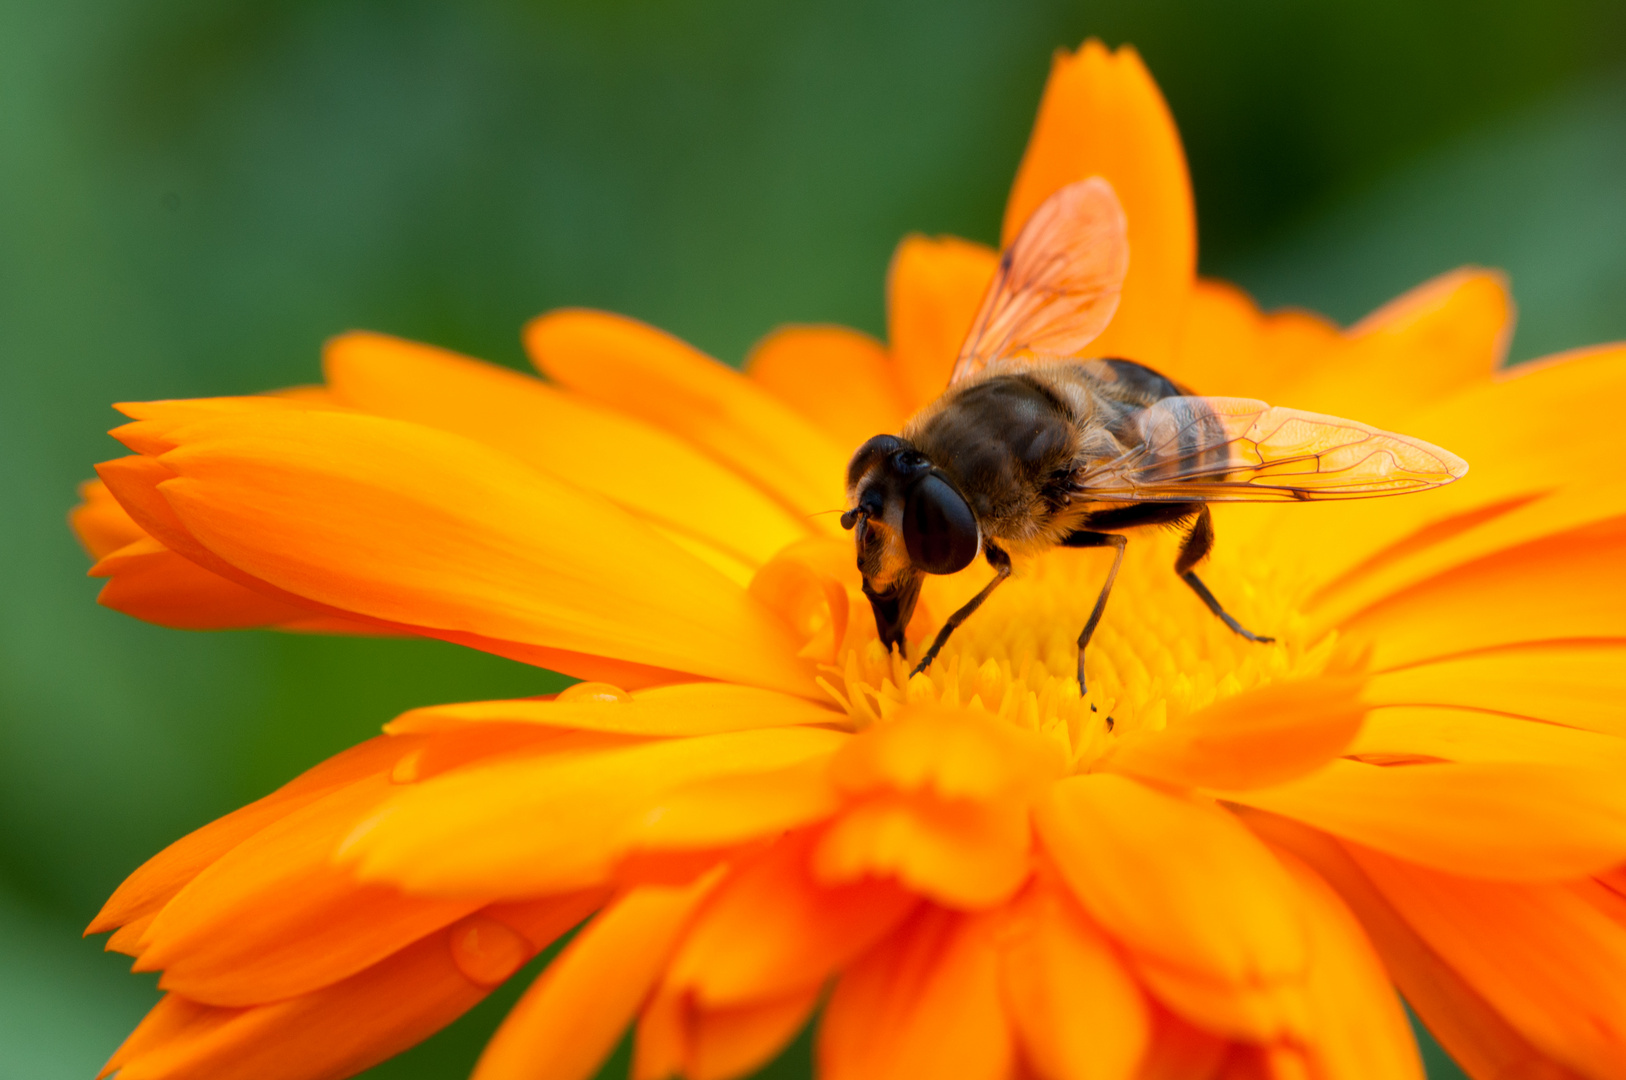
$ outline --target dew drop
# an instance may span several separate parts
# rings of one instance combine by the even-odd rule
[[[455,964],[465,977],[480,986],[494,986],[504,981],[530,958],[532,950],[528,941],[509,926],[485,915],[474,914],[453,925],[449,940],[450,950]]]
[[[631,703],[633,699],[628,692],[611,684],[600,682],[580,682],[559,693],[556,699],[558,703],[577,703],[594,702],[608,704]]]

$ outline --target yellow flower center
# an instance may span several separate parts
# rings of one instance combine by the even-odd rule
[[[927,703],[978,708],[1059,741],[1075,771],[1087,771],[1125,732],[1160,729],[1213,702],[1274,681],[1310,678],[1324,671],[1337,645],[1337,632],[1312,633],[1297,604],[1305,590],[1264,559],[1233,548],[1199,567],[1202,577],[1235,617],[1256,633],[1276,637],[1274,644],[1250,643],[1227,628],[1172,571],[1179,539],[1171,531],[1148,531],[1133,535],[1105,615],[1086,653],[1087,695],[1081,696],[1076,676],[1076,641],[1110,565],[1110,551],[1057,549],[1018,565],[1015,574],[956,632],[929,670],[910,678],[913,664],[883,650],[873,633],[848,633],[849,646],[820,681],[861,728],[883,720],[907,703]],[[987,581],[988,569],[978,566],[951,578],[928,579],[923,598],[929,632]],[[869,623],[868,610],[853,611],[853,619]],[[910,649],[918,657],[930,636]]]

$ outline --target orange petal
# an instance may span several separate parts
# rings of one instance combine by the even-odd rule
[[[768,727],[843,722],[844,715],[807,699],[760,688],[723,683],[686,683],[596,699],[551,700],[533,699],[487,701],[424,707],[403,714],[387,726],[392,733],[449,731],[485,723],[519,723],[558,728],[653,736],[700,735]]]
[[[1188,1024],[1154,1003],[1151,1010],[1153,1026],[1146,1053],[1134,1080],[1211,1080],[1221,1066],[1229,1047],[1226,1041]]]
[[[786,547],[756,573],[749,585],[749,593],[786,621],[803,644],[797,655],[818,664],[835,666],[840,658],[857,645],[853,634],[864,634],[864,620],[852,620],[852,612],[863,609],[851,542],[843,543],[821,536]],[[829,562],[833,554],[837,557],[834,566]]]
[[[1299,890],[1274,856],[1231,815],[1212,804],[1158,791],[1125,777],[1104,773],[1073,777],[1054,786],[1035,814],[1040,835],[1070,888],[1099,925],[1128,949],[1140,975],[1174,1012],[1208,1030],[1264,1041],[1301,1029],[1304,1022],[1293,988],[1303,979],[1311,961]]]
[[[631,1075],[632,1080],[664,1080],[677,1075],[692,1080],[727,1080],[748,1074],[768,1061],[798,1033],[818,1003],[819,988],[813,987],[784,998],[719,1009],[701,1009],[681,994],[663,989],[645,1006],[637,1026]]]
[[[1626,739],[1478,709],[1446,708],[1426,706],[1374,708],[1360,734],[1348,748],[1347,755],[1373,764],[1437,761],[1490,763],[1517,763],[1607,769],[1626,775]]]
[[[408,944],[467,915],[482,905],[477,901],[443,901],[409,898],[386,886],[357,884],[349,873],[330,864],[330,855],[358,821],[390,793],[389,779],[378,777],[353,783],[283,818],[247,839],[195,877],[160,912],[144,938],[138,970],[165,970],[160,985],[193,1000],[213,1005],[244,1006],[301,995],[350,977]]]
[[[675,681],[680,675],[665,669],[532,644],[494,639],[470,632],[396,623],[326,605],[270,584],[235,566],[201,544],[178,517],[158,486],[176,478],[176,474],[157,460],[134,455],[96,466],[124,507],[159,542],[207,570],[258,593],[311,611],[305,619],[278,624],[283,628],[294,631],[387,634],[418,634],[434,637],[588,679],[608,679],[628,688]],[[186,418],[196,413],[207,417],[263,415],[265,398],[239,402],[163,402],[158,414]],[[182,424],[163,425],[159,450],[176,445],[170,435]],[[123,406],[133,412],[155,405],[147,402],[142,406]]]
[[[119,1067],[121,1080],[178,1080],[205,1076],[213,1080],[329,1080],[355,1074],[408,1048],[462,1014],[486,995],[492,983],[472,980],[465,972],[468,931],[477,924],[490,937],[500,933],[519,949],[508,953],[508,963],[523,962],[587,913],[579,896],[490,910],[423,939],[351,978],[304,996],[242,1010],[201,1005],[171,993],[160,1002],[113,1057],[108,1069]],[[488,967],[481,974],[484,979],[497,973]]]
[[[1415,928],[1422,938],[1533,1045],[1547,1056],[1589,1077],[1626,1076],[1626,928],[1597,910],[1571,888],[1561,885],[1502,885],[1468,881],[1353,848],[1350,853],[1389,902]]]
[[[1227,794],[1229,799],[1274,812],[1393,855],[1454,874],[1502,881],[1539,881],[1578,878],[1626,861],[1626,791],[1611,770],[1521,763],[1445,763],[1383,767],[1352,761],[1336,761],[1309,777],[1271,788]]]
[[[142,917],[156,914],[182,887],[219,858],[272,823],[320,799],[340,787],[369,776],[387,774],[399,760],[423,747],[425,740],[417,736],[395,737],[380,736],[363,742],[306,771],[277,790],[183,837],[148,860],[121,884],[86,930],[87,934],[103,932]]]
[[[90,574],[110,579],[97,598],[101,605],[150,623],[177,629],[233,629],[276,626],[303,622],[316,616],[312,609],[266,595],[215,574],[147,536],[100,559]],[[367,633],[372,629],[358,622],[356,632]]]
[[[640,851],[722,848],[742,843],[778,830],[797,828],[825,820],[840,810],[842,799],[828,780],[828,761],[816,759],[784,769],[704,780],[684,786],[659,799],[629,831],[629,845]]]
[[[1364,698],[1374,705],[1447,706],[1483,712],[1501,712],[1614,736],[1626,736],[1626,642],[1563,642],[1503,648],[1433,661],[1380,673],[1370,678]]]
[[[927,793],[944,800],[983,800],[1030,793],[1064,774],[1066,763],[1058,744],[1040,735],[994,719],[976,710],[908,705],[883,725],[874,726],[848,742],[832,762],[831,778],[839,788],[854,793],[889,790],[907,793]]]
[[[1375,1076],[1403,1080],[1424,1080],[1424,1071],[1407,1017],[1383,966],[1362,929],[1331,886],[1290,853],[1276,853],[1298,884],[1314,959],[1309,969],[1304,995],[1310,1008],[1310,1042],[1307,1048],[1313,1076],[1327,1080],[1369,1080]]]
[[[826,884],[852,883],[870,877],[895,877],[903,886],[953,908],[977,909],[995,906],[1015,894],[1029,874],[1031,840],[1027,804],[1015,799],[949,802],[926,796],[880,794],[850,805],[827,829],[814,855],[815,876]]]
[[[78,490],[83,501],[71,510],[69,516],[70,524],[81,543],[93,558],[100,559],[129,544],[145,537],[145,533],[119,504],[105,484],[98,479],[80,483]]]
[[[535,378],[439,349],[379,334],[352,333],[330,340],[323,361],[331,389],[340,400],[371,412],[423,424],[486,443],[574,485],[602,495],[644,519],[705,543],[753,565],[760,564],[782,547],[807,535],[808,527],[746,481],[679,438],[618,412],[561,392]]]
[[[1033,131],[1007,203],[1002,234],[1008,244],[1043,200],[1068,183],[1094,175],[1104,176],[1115,188],[1128,220],[1130,263],[1120,305],[1111,325],[1090,348],[1096,355],[1128,357],[1162,370],[1173,361],[1194,279],[1196,260],[1195,210],[1181,142],[1168,106],[1135,50],[1126,46],[1112,52],[1092,38],[1075,53],[1057,53]]]
[[[1405,499],[1357,500],[1255,515],[1259,539],[1306,564],[1324,586],[1311,600],[1311,609],[1321,625],[1338,625],[1375,602],[1469,561],[1626,512],[1626,488],[1607,466],[1612,434],[1596,425],[1576,424],[1570,412],[1575,401],[1608,398],[1626,384],[1626,350],[1615,346],[1538,364],[1523,364],[1410,416],[1399,429],[1447,447],[1471,463],[1467,481]]]
[[[1304,371],[1326,362],[1325,358],[1340,342],[1340,332],[1330,321],[1309,312],[1289,310],[1263,314],[1248,295],[1230,283],[1200,278],[1193,292],[1177,358],[1162,372],[1197,393],[1246,397],[1281,403],[1293,401],[1291,387]]]
[[[586,310],[562,310],[534,319],[525,330],[526,345],[536,365],[551,378],[576,391],[681,436],[756,483],[799,515],[811,515],[845,507],[843,480],[848,450],[751,380],[674,337],[629,318]],[[839,529],[832,521],[825,531]]]
[[[787,629],[736,586],[608,503],[552,480],[507,457],[460,437],[395,420],[341,412],[289,410],[198,421],[169,433],[186,444],[163,455],[162,465],[178,475],[157,486],[188,532],[217,557],[272,586],[336,609],[448,636],[470,634],[808,693],[812,690]]]
[[[884,347],[867,335],[839,326],[790,326],[775,331],[758,343],[745,363],[746,374],[782,402],[827,432],[838,446],[855,448],[874,434],[898,431],[907,414]]]
[[[1395,667],[1423,660],[1511,644],[1549,640],[1626,637],[1626,607],[1619,600],[1626,592],[1626,521],[1625,517],[1598,526],[1576,530],[1479,559],[1426,581],[1372,607],[1345,623],[1350,631],[1374,642],[1373,666]]]
[[[1444,274],[1416,288],[1368,316],[1348,332],[1346,344],[1321,363],[1301,368],[1302,376],[1291,389],[1293,407],[1351,416],[1381,427],[1402,430],[1410,413],[1475,384],[1488,382],[1503,361],[1511,335],[1513,311],[1505,277],[1499,273],[1470,267]]]
[[[1033,888],[1016,906],[1000,939],[1002,980],[1007,1011],[1018,1034],[1027,1063],[1042,1080],[1130,1080],[1137,1075],[1150,1038],[1150,1013],[1142,992],[1109,945],[1066,894],[1051,885]]]
[[[1358,918],[1401,993],[1447,1052],[1472,1076],[1506,1077],[1510,1080],[1574,1080],[1574,1075],[1540,1053],[1482,996],[1428,944],[1376,888],[1340,843],[1322,833],[1273,814],[1243,809],[1242,819],[1276,848],[1286,850],[1308,863],[1336,889]]]
[[[1363,681],[1355,678],[1325,678],[1302,682],[1268,685],[1222,699],[1161,730],[1131,732],[1120,739],[1110,759],[1110,768],[1178,786],[1234,789],[1267,786],[1310,773],[1343,751],[1360,730],[1366,706],[1357,699]]]
[[[849,736],[825,729],[792,727],[663,740],[573,754],[539,755],[463,769],[402,789],[347,842],[346,858],[356,862],[362,879],[391,882],[415,893],[448,896],[526,896],[602,884],[634,838],[636,824],[669,793],[683,785],[710,778],[770,771],[831,754]]]
[[[829,1080],[915,1080],[922,1077],[955,1077],[959,1080],[1005,1080],[1014,1062],[1013,1038],[1000,996],[998,957],[990,917],[958,915],[939,909],[926,909],[843,975],[826,1008],[817,1043],[819,1074]]]
[[[475,1069],[472,1080],[585,1080],[600,1066],[652,988],[684,926],[717,880],[715,873],[684,887],[643,886],[633,889],[588,924],[521,998],[488,1044]]]
[[[787,1045],[807,1023],[820,999],[820,988],[814,987],[778,1000],[754,1003],[726,1009],[698,1011],[693,1018],[687,1063],[682,1074],[690,1080],[725,1080],[749,1074],[769,1061]]]
[[[761,1000],[780,999],[805,990],[815,990],[899,923],[919,901],[889,882],[872,880],[831,888],[818,884],[808,871],[810,836],[789,836],[727,878],[697,916],[667,971],[666,985],[676,992],[691,993],[704,1008],[724,1008]]]
[[[940,396],[948,384],[951,370],[998,265],[999,254],[988,247],[951,237],[930,238],[910,234],[897,247],[888,274],[888,333],[892,359],[909,413]]]

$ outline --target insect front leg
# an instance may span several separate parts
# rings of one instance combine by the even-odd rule
[[[1226,611],[1215,596],[1194,572],[1192,568],[1210,553],[1214,543],[1214,533],[1210,510],[1205,505],[1191,526],[1184,540],[1174,568],[1176,573],[1197,595],[1215,616],[1221,619],[1230,629],[1250,642],[1273,643],[1275,638],[1253,634]]]
[[[1089,617],[1078,639],[1077,674],[1081,695],[1087,693],[1087,684],[1085,674],[1085,650],[1104,613],[1106,605],[1124,556],[1128,538],[1121,534],[1097,532],[1082,530],[1071,534],[1061,541],[1062,546],[1077,548],[1087,548],[1109,546],[1115,548],[1114,560]]]
[[[994,590],[1009,577],[1012,568],[1009,556],[1001,549],[985,542],[984,554],[988,562],[996,571],[996,576],[968,602],[952,614],[942,627],[924,656],[911,673],[911,677],[924,671],[933,661],[951,635],[971,614],[975,612]]]

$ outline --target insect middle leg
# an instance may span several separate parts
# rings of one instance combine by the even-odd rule
[[[1250,642],[1271,643],[1275,638],[1251,633],[1227,612],[1209,589],[1194,572],[1192,568],[1210,553],[1214,543],[1214,533],[1210,510],[1204,505],[1191,526],[1184,540],[1174,568],[1176,573],[1197,595],[1215,616],[1221,619],[1230,629]]]
[[[1114,560],[1087,621],[1078,639],[1077,674],[1081,695],[1088,693],[1085,672],[1085,650],[1102,617],[1122,561],[1128,538],[1121,534],[1080,530],[1072,533],[1061,541],[1062,547],[1085,548],[1112,546],[1115,550]]]

